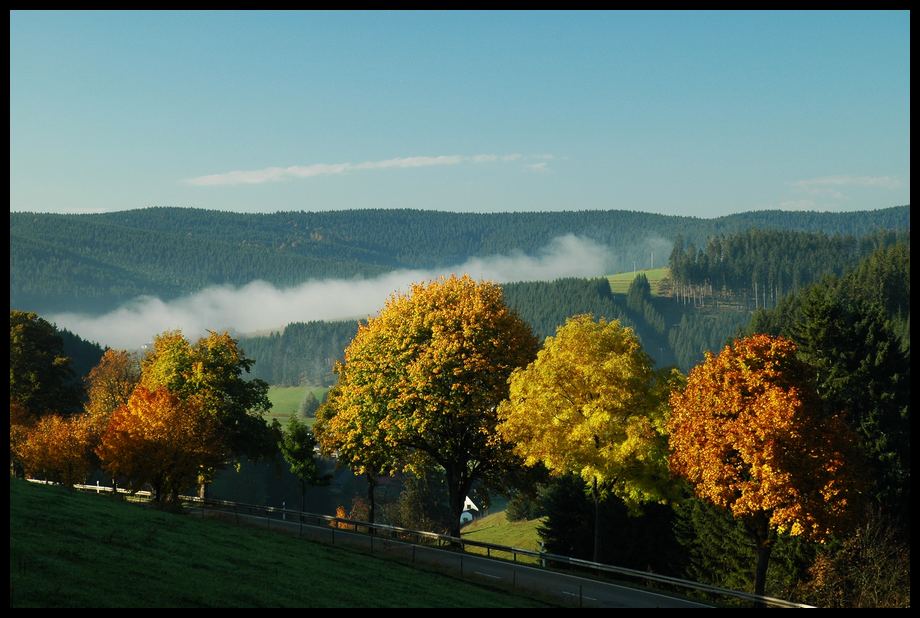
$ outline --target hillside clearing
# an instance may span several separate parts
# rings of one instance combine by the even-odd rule
[[[607,277],[611,287],[611,291],[616,294],[626,294],[630,284],[637,275],[641,274],[645,274],[649,281],[651,289],[651,293],[656,296],[661,294],[660,288],[663,280],[669,277],[670,273],[669,268],[664,267],[660,268],[634,271],[614,274]]]

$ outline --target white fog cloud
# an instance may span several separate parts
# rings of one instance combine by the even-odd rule
[[[188,184],[198,186],[222,186],[246,184],[260,184],[294,178],[307,178],[320,176],[337,175],[355,171],[415,168],[437,166],[452,166],[468,163],[480,164],[495,162],[509,162],[523,159],[524,155],[517,153],[501,155],[493,154],[421,156],[394,158],[385,160],[354,163],[349,162],[332,164],[320,163],[302,166],[272,167],[257,170],[233,171],[190,178],[184,181]],[[540,155],[541,158],[548,155]]]
[[[71,313],[62,313],[48,316],[54,323],[86,338],[115,348],[134,349],[152,340],[153,336],[167,330],[180,329],[189,339],[205,335],[207,330],[228,330],[244,333],[280,328],[291,322],[364,318],[379,311],[388,297],[396,291],[407,291],[411,283],[430,280],[446,274],[468,274],[476,279],[487,279],[501,283],[530,280],[550,280],[562,277],[600,276],[612,271],[612,257],[608,248],[593,241],[571,235],[557,237],[533,256],[516,251],[509,254],[472,258],[454,267],[430,270],[398,270],[372,278],[312,280],[291,288],[280,288],[263,281],[255,281],[240,287],[228,285],[210,287],[192,295],[169,301],[147,296],[134,299],[116,310],[100,316]]]

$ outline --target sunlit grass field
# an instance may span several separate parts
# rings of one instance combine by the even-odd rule
[[[661,281],[669,276],[669,268],[665,267],[648,270],[641,270],[633,272],[618,273],[608,276],[612,292],[619,294],[626,294],[630,284],[638,274],[645,274],[649,281],[651,289],[652,295],[659,295]]]
[[[542,522],[542,518],[512,522],[507,520],[505,512],[501,511],[473,521],[462,528],[461,534],[464,539],[535,551],[540,551],[537,529]],[[518,556],[518,561],[534,563],[538,561],[535,558]],[[485,549],[470,547],[469,551],[476,553],[486,553]],[[511,559],[512,556],[501,553],[493,553],[498,557]]]
[[[312,390],[317,399],[321,401],[328,389],[324,387],[302,386],[289,387],[285,386],[273,386],[269,386],[268,397],[272,404],[272,409],[269,417],[278,419],[283,425],[292,414],[296,414],[305,395],[308,390]],[[309,417],[306,423],[312,426],[314,419]]]

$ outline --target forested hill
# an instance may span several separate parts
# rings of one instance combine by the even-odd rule
[[[697,249],[693,244],[685,245],[681,236],[676,239],[669,261],[672,283],[678,286],[705,285],[717,291],[724,291],[747,297],[756,293],[762,300],[757,303],[760,307],[774,305],[776,300],[828,275],[839,276],[875,251],[909,241],[909,231],[881,231],[861,237],[846,235],[829,236],[824,233],[752,229],[740,233],[728,235],[721,234],[710,238],[704,247]]]
[[[479,214],[405,210],[362,210],[310,213],[246,214],[162,207],[103,214],[69,215],[10,213],[10,307],[44,312],[109,310],[137,295],[148,294],[168,299],[216,284],[244,284],[258,278],[279,285],[293,285],[312,278],[367,276],[398,268],[431,268],[458,264],[471,257],[522,251],[531,254],[546,246],[554,237],[574,233],[611,247],[617,261],[612,270],[631,270],[636,262],[645,266],[654,253],[658,266],[664,263],[677,236],[700,247],[713,235],[734,233],[752,228],[809,231],[859,236],[879,230],[909,230],[909,205],[873,211],[834,213],[762,211],[711,219],[670,216],[627,211],[595,211]]]

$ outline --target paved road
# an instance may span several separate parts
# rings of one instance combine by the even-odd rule
[[[657,593],[589,579],[467,553],[461,553],[323,526],[301,525],[295,521],[287,521],[212,509],[202,510],[202,516],[217,517],[241,523],[247,523],[303,537],[307,539],[386,555],[424,566],[472,581],[482,583],[558,604],[579,607],[629,607],[641,608],[664,607],[709,607],[702,604]]]

